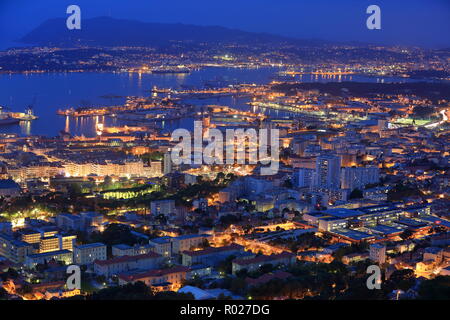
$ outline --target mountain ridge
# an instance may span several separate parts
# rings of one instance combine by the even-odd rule
[[[47,20],[19,40],[21,43],[33,45],[53,45],[66,47],[68,46],[87,45],[110,46],[163,46],[176,41],[199,43],[232,43],[249,44],[288,44],[300,46],[321,46],[332,43],[326,41],[311,39],[305,40],[267,33],[253,32],[219,26],[202,26],[179,23],[166,23],[144,22],[133,20],[104,17],[98,17],[82,20],[82,30],[67,30],[65,18],[56,18]]]

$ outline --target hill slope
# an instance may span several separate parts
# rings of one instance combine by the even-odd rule
[[[322,45],[321,41],[295,39],[264,33],[254,33],[217,26],[200,26],[181,24],[150,23],[128,20],[116,19],[104,17],[82,20],[82,30],[67,30],[66,25],[66,20],[62,18],[47,20],[38,27],[23,37],[20,41],[27,44],[40,45],[72,46],[77,45],[116,46],[162,46],[175,41],[191,42],[195,44],[202,43],[239,43],[249,45],[254,44],[277,44],[286,43],[294,45]]]

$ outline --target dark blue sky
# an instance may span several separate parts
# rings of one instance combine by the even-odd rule
[[[250,31],[260,31],[302,38],[311,38],[340,41],[360,41],[364,42],[409,45],[417,45],[431,47],[450,47],[450,0],[270,0],[88,0],[0,0],[0,49],[14,44],[14,40],[19,38],[48,18],[65,17],[67,5],[76,4],[81,7],[83,18],[102,16],[108,16],[154,22],[184,23],[202,25],[218,25]],[[382,30],[369,31],[366,27],[366,8],[372,4],[380,5],[382,12]]]

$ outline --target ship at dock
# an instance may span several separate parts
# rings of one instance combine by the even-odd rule
[[[32,108],[26,108],[28,109],[24,112],[5,112],[3,111],[3,107],[0,106],[0,125],[12,125],[20,123],[22,121],[29,121],[36,120],[38,117],[33,114],[33,112]]]

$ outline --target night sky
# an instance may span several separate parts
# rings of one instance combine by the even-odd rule
[[[66,17],[66,9],[68,5],[75,4],[80,5],[82,12],[82,18],[90,18],[100,16],[107,16],[153,22],[183,23],[201,25],[217,25],[250,31],[265,32],[307,39],[318,39],[338,41],[355,41],[373,43],[423,46],[428,47],[450,47],[450,0],[276,0],[229,0],[223,1],[211,0],[93,0],[0,0],[0,49],[18,44],[13,42],[49,18]],[[367,30],[366,25],[366,8],[372,4],[380,5],[382,12],[382,30]]]

